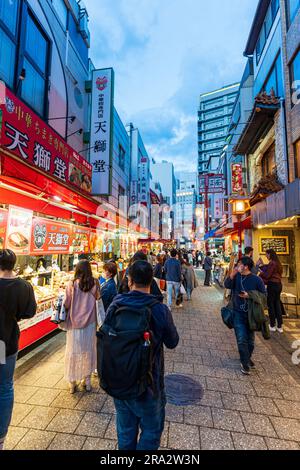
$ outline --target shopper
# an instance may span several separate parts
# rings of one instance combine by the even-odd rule
[[[182,279],[181,262],[177,259],[178,253],[174,248],[171,252],[171,257],[166,262],[164,266],[167,284],[167,305],[171,311],[173,296],[173,292],[175,292],[175,300],[177,299],[180,293],[180,287]],[[178,306],[182,307],[183,305],[181,304]]]
[[[225,288],[232,290],[233,311],[234,321],[234,326],[241,363],[241,373],[244,375],[250,375],[250,368],[255,368],[255,364],[252,360],[252,355],[254,351],[255,343],[255,333],[250,330],[248,315],[248,307],[249,291],[261,293],[264,297],[266,294],[266,290],[262,280],[251,272],[254,265],[253,260],[249,257],[243,257],[239,262],[237,267],[234,267],[230,275],[225,281]]]
[[[14,401],[14,386],[13,377],[18,353],[19,331],[18,322],[23,319],[31,319],[36,313],[37,307],[32,286],[27,282],[15,276],[13,271],[16,263],[16,256],[14,252],[10,250],[0,250],[0,451],[4,446],[4,441],[7,434],[11,419]]]
[[[83,260],[77,263],[74,280],[69,283],[66,289],[65,307],[68,311],[66,323],[67,335],[65,361],[65,379],[69,382],[70,393],[75,393],[78,381],[81,382],[82,387],[86,387],[86,391],[91,391],[91,376],[96,369],[97,362],[96,345],[96,331],[97,327],[96,316],[96,302],[100,297],[100,288],[98,280],[94,279],[92,273],[90,264],[87,260]]]
[[[125,273],[125,275],[121,283],[118,292],[120,294],[130,293],[128,278],[129,269],[132,264],[137,261],[148,261],[148,258],[146,254],[142,251],[138,251],[132,258],[129,263],[129,267],[127,269]],[[150,293],[155,296],[156,296],[161,303],[164,299],[159,287],[158,286],[155,280],[153,279],[151,284]]]
[[[107,311],[110,305],[113,301],[117,293],[117,288],[115,278],[117,275],[117,265],[113,262],[109,262],[104,265],[102,277],[103,276],[105,280],[101,285],[101,299],[102,299],[105,311]]]
[[[249,247],[251,246],[247,247],[246,247],[244,251],[245,256],[249,257],[254,261],[253,257],[254,255],[254,251],[253,247]],[[258,265],[254,265],[252,271],[252,273],[257,275],[259,273],[259,269]]]
[[[161,255],[157,255],[156,260],[156,264],[154,268],[154,279],[158,282],[164,279],[164,269],[163,258]]]
[[[104,325],[110,325],[114,320],[114,314],[121,308],[124,316],[128,310],[131,320],[130,309],[138,310],[143,317],[147,305],[151,310],[152,314],[149,325],[151,333],[149,347],[151,347],[152,362],[152,382],[140,396],[127,399],[120,399],[114,398],[119,450],[157,450],[160,445],[160,440],[164,428],[166,399],[164,389],[164,357],[163,344],[169,349],[176,348],[179,338],[171,313],[167,307],[156,301],[155,297],[150,294],[150,289],[153,279],[153,270],[151,265],[144,261],[136,261],[130,266],[128,274],[130,293],[118,296],[110,307]],[[114,365],[119,373],[123,363],[123,354],[118,355],[114,348]],[[127,394],[128,373],[123,379],[117,382],[120,395],[124,386]],[[112,382],[115,376],[114,371],[108,367],[108,374],[113,373]],[[126,330],[130,328],[123,325]],[[134,384],[134,390],[138,384]],[[141,432],[139,437],[139,429]]]
[[[205,273],[205,279],[204,286],[211,286],[211,282],[213,265],[213,260],[211,257],[211,252],[207,252],[207,254],[204,260],[203,269],[204,267]]]
[[[282,265],[276,253],[273,249],[266,250],[266,255],[269,261],[269,265],[260,265],[261,272],[260,276],[267,286],[268,304],[268,308],[270,320],[270,331],[275,332],[277,331],[282,334],[284,332],[283,327],[282,309],[281,302],[282,282],[282,278],[283,270]]]
[[[187,261],[186,260],[182,267],[182,272],[184,280],[183,283],[187,293],[187,300],[190,301],[191,299],[192,293],[193,291],[198,285],[194,269],[192,264]]]

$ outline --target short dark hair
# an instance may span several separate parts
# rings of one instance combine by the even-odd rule
[[[11,271],[14,269],[17,259],[15,254],[12,250],[6,249],[4,250],[0,250],[0,269],[4,271]]]
[[[151,286],[153,279],[153,269],[150,263],[149,263],[145,261],[135,261],[129,268],[128,276],[137,287],[141,287],[142,288]]]
[[[245,251],[245,255],[250,255],[250,253],[254,251],[254,248],[249,246],[247,247],[246,247],[244,251]]]
[[[114,262],[110,261],[104,265],[103,270],[108,272],[114,277],[116,276],[118,271],[117,270],[117,266]]]
[[[134,262],[139,261],[147,261],[148,259],[146,253],[141,250],[137,252],[136,252],[132,258],[131,259],[129,264],[132,265]]]
[[[249,268],[250,272],[252,270],[254,266],[254,262],[253,261],[250,257],[246,256],[245,256],[240,259],[240,263]]]
[[[178,255],[178,254],[177,250],[173,249],[171,251],[171,257],[174,258]]]

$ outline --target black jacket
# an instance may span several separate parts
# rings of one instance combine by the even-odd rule
[[[6,357],[16,354],[18,350],[18,345],[20,333],[18,325],[18,322],[23,319],[31,319],[36,313],[37,306],[36,303],[33,288],[29,283],[19,278],[15,278],[11,279],[0,279],[0,341],[5,342],[6,352]]]
[[[101,299],[102,299],[105,311],[107,311],[111,303],[113,302],[114,298],[117,294],[117,288],[114,279],[109,279],[108,281],[101,285]]]
[[[164,299],[164,298],[155,280],[153,279],[151,286],[150,293],[156,297],[162,304]],[[120,285],[118,290],[118,294],[128,294],[130,291],[128,284],[128,275],[126,274],[123,279]]]

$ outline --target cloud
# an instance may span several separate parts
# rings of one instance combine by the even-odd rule
[[[96,67],[113,66],[116,73],[115,104],[124,123],[131,121],[139,128],[149,154],[159,161],[163,159],[173,161],[178,169],[190,168],[196,172],[197,153],[197,112],[200,94],[237,81],[241,78],[245,64],[243,53],[258,0],[184,0],[108,0],[84,0],[90,15],[91,43],[91,57]]]

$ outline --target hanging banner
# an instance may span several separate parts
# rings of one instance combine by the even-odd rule
[[[30,253],[33,255],[47,255],[55,253],[56,254],[68,254],[70,251],[72,235],[72,225],[58,222],[47,219],[39,218],[34,218],[33,221]]]
[[[243,169],[242,164],[232,164],[232,190],[232,194],[240,194],[243,190]]]
[[[8,215],[8,211],[3,209],[0,209],[0,249],[3,249],[4,247],[5,240],[6,236],[7,224]]]
[[[93,71],[92,76],[92,95],[91,118],[90,161],[92,165],[92,191],[93,195],[111,195],[111,172],[113,145],[113,123],[114,101],[114,72],[112,68],[107,69],[102,69]]]
[[[21,101],[7,89],[5,104],[0,104],[2,115],[2,131],[0,135],[0,146],[21,160],[29,164],[45,174],[54,178],[59,181],[73,186],[87,193],[91,193],[92,166],[83,157],[78,154],[66,143],[62,137],[58,134]]]
[[[13,206],[9,206],[8,220],[5,247],[14,251],[18,255],[28,255],[30,251],[31,233],[33,212],[25,209]]]

